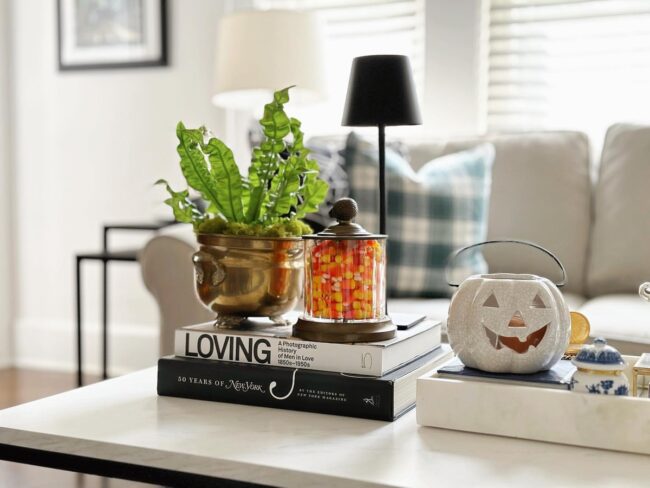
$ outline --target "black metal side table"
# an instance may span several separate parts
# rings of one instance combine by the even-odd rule
[[[109,232],[113,230],[132,231],[156,231],[175,223],[174,221],[163,221],[151,223],[109,224],[103,226],[102,252],[92,253],[82,253],[76,255],[76,323],[77,329],[76,333],[77,351],[77,386],[83,386],[82,324],[81,263],[86,260],[102,262],[102,376],[103,380],[108,377],[108,339],[107,335],[108,315],[108,263],[112,261],[125,262],[137,262],[139,250],[109,251],[108,240]]]

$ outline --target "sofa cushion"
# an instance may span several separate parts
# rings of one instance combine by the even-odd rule
[[[650,351],[650,304],[644,301],[636,294],[614,294],[597,297],[586,302],[579,310],[589,319],[591,326],[590,336],[595,337],[602,336],[609,339],[647,344],[646,352]]]
[[[424,315],[432,318],[436,320],[440,320],[446,329],[446,322],[450,301],[448,298],[421,299],[398,298],[398,299],[388,299],[388,309],[389,313],[404,313]]]
[[[591,219],[591,186],[587,137],[580,132],[555,131],[491,136],[476,139],[448,141],[444,143],[428,142],[411,143],[409,148],[412,164],[417,168],[423,161],[472,147],[481,142],[489,141],[495,146],[495,158],[492,176],[488,231],[488,239],[501,239],[512,238],[532,241],[549,249],[559,257],[567,269],[569,280],[565,290],[572,293],[585,294],[584,277]],[[549,258],[531,265],[531,259],[537,257],[526,250],[514,254],[514,248],[495,246],[484,251],[491,272],[502,271],[541,274],[554,281],[558,278],[557,268]]]
[[[448,255],[457,248],[485,239],[487,224],[486,220],[493,152],[492,145],[484,144],[471,151],[466,151],[440,158],[425,165],[416,173],[405,158],[390,149],[386,150],[386,171],[388,202],[387,214],[388,242],[388,266],[387,289],[389,296],[412,297],[432,297],[449,296],[452,290],[447,285],[445,271]],[[357,200],[360,209],[357,221],[367,229],[374,232],[378,231],[378,152],[375,146],[351,133],[346,146],[346,169],[349,179],[351,196]],[[460,260],[458,273],[463,276],[487,271],[485,261],[480,253],[471,253],[468,259]]]
[[[640,283],[650,279],[650,219],[648,205],[650,198],[650,126],[639,126],[627,124],[616,124],[608,130],[604,143],[595,195],[595,217],[592,234],[590,259],[587,271],[588,292],[592,296],[614,293],[635,293]]]

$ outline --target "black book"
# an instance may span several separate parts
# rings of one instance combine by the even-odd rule
[[[553,367],[548,370],[530,374],[500,373],[492,373],[483,371],[465,366],[458,358],[456,358],[437,370],[438,377],[479,381],[506,383],[515,385],[539,387],[555,389],[571,389],[571,378],[576,369],[573,365],[570,360],[560,360]]]
[[[158,395],[277,408],[391,421],[413,408],[415,403],[416,379],[430,371],[450,357],[451,351],[448,346],[444,345],[381,377],[354,376],[348,374],[240,363],[213,361],[167,356],[158,360]]]

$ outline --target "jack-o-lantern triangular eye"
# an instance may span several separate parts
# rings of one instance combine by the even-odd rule
[[[531,305],[529,306],[532,308],[547,308],[543,301],[539,295],[540,294],[536,294]]]
[[[487,307],[498,308],[499,304],[494,293],[491,293],[482,306]]]

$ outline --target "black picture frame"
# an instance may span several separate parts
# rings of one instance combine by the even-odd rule
[[[155,35],[156,49],[156,55],[152,57],[134,58],[121,60],[111,59],[103,59],[99,57],[95,60],[79,62],[68,60],[65,51],[66,36],[70,34],[70,26],[66,26],[66,20],[71,13],[64,10],[70,7],[68,0],[57,0],[57,33],[58,55],[58,71],[76,71],[158,67],[163,67],[169,65],[168,48],[168,39],[169,35],[168,16],[169,8],[167,0],[141,0],[145,2],[149,1],[158,4],[158,11],[154,13],[147,13],[147,15],[156,15],[157,19],[149,19],[150,22],[155,22],[159,35]]]

